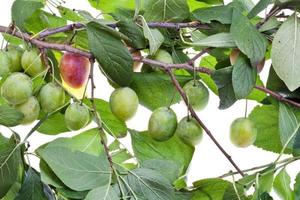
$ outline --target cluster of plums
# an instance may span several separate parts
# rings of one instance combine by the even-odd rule
[[[202,137],[203,130],[193,117],[184,117],[178,124],[176,114],[171,108],[167,107],[160,107],[153,111],[149,120],[148,127],[148,133],[154,140],[159,141],[164,141],[169,140],[175,133],[186,143],[193,146],[199,143]],[[133,117],[137,110],[139,102],[138,97],[134,91],[127,87],[117,89],[111,94],[110,101],[110,106],[111,110],[116,117],[123,121],[126,121],[132,117]],[[208,90],[201,82],[193,80],[185,84],[183,88],[189,100],[190,105],[196,110],[201,110],[208,104],[209,94]]]
[[[18,47],[9,46],[6,51],[0,51],[0,74],[4,81],[1,87],[1,96],[7,103],[13,106],[22,113],[24,116],[21,122],[23,124],[29,124],[38,119],[40,115],[41,109],[45,114],[54,112],[66,105],[65,91],[62,87],[54,82],[45,83],[35,95],[33,88],[33,81],[31,80],[39,76],[43,76],[48,71],[42,62],[39,51],[36,49],[31,49],[24,52]],[[62,77],[66,83],[75,88],[82,86],[87,78],[88,74],[87,68],[89,68],[89,60],[81,56],[67,53],[62,58],[60,68]],[[77,130],[86,126],[90,120],[90,116],[89,109],[84,105],[78,102],[74,102],[68,106],[65,112],[65,120],[67,127],[71,130]],[[86,74],[82,72],[86,70]]]

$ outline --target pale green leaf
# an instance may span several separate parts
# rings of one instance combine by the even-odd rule
[[[279,173],[275,178],[273,187],[274,187],[275,192],[282,198],[280,199],[289,200],[294,200],[293,193],[290,187],[290,183],[291,183],[290,177],[284,168]]]

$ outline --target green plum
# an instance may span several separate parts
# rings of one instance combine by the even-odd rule
[[[209,92],[205,85],[199,81],[197,79],[196,81],[192,80],[190,81],[184,85],[183,89],[185,92],[188,98],[189,103],[192,107],[194,109],[197,111],[204,109],[207,106],[209,98]]]
[[[170,53],[165,50],[159,49],[154,56],[153,59],[160,62],[171,64],[173,64],[173,60],[171,55],[170,54]]]
[[[24,103],[32,96],[33,90],[33,84],[31,80],[28,76],[24,74],[19,72],[14,72],[16,73],[11,74],[4,82],[1,88],[1,94],[4,99],[10,104],[15,105]]]
[[[63,89],[63,88],[56,84],[51,82],[52,83],[48,83],[42,87],[39,94],[39,98],[41,105],[43,111],[47,113],[53,112],[63,106],[65,102],[65,93]]]
[[[13,72],[18,72],[22,70],[22,68],[21,61],[23,53],[22,49],[15,46],[8,46],[8,50],[7,53],[9,57],[11,60],[12,66],[11,64],[10,71]]]
[[[24,114],[24,117],[22,121],[20,122],[23,124],[29,124],[38,119],[38,118],[40,111],[40,106],[38,100],[37,101],[36,97],[32,96],[24,103],[16,106],[16,109],[20,111],[20,112]]]
[[[247,147],[253,144],[254,144],[255,141],[257,136],[257,130],[254,124],[250,119],[244,118],[239,118],[235,120],[234,120],[230,128],[230,138],[233,144],[237,146],[238,147]]]
[[[117,89],[111,94],[110,99],[110,106],[111,110],[116,117],[123,121],[127,121],[128,120],[134,116],[137,110],[139,102],[137,94],[131,89],[127,87],[123,87],[125,88],[119,88]]]
[[[194,146],[200,143],[201,140],[203,135],[203,130],[199,123],[193,118],[189,117],[184,117],[179,123],[176,130],[176,133],[182,141],[189,145]]]
[[[21,61],[22,66],[24,70],[24,71],[32,77],[37,77],[35,76],[43,75],[46,71],[46,69],[42,62],[39,51],[36,49],[32,49],[24,52]]]
[[[177,125],[177,117],[175,113],[172,109],[165,107],[160,107],[153,112],[150,118],[148,125],[148,131],[150,135],[154,140],[161,141],[165,141],[169,139],[174,135]]]
[[[85,127],[89,122],[90,120],[90,114],[88,109],[86,106],[79,104],[81,103],[75,102],[77,103],[72,103],[66,110],[64,118],[65,118],[65,122],[69,130],[78,130]]]
[[[9,57],[7,52],[2,50],[0,52],[0,77],[3,77],[9,74],[10,72],[11,67],[12,69],[12,63],[10,57]]]

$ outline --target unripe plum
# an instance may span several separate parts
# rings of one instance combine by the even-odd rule
[[[4,99],[10,104],[14,105],[21,104],[25,102],[32,96],[33,90],[33,84],[30,78],[26,75],[22,73],[18,72],[11,74],[4,82],[1,88],[1,94]]]
[[[8,48],[7,53],[9,57],[11,60],[12,66],[11,64],[10,71],[13,72],[18,72],[22,70],[22,68],[21,61],[23,53],[22,49],[19,48],[15,46],[8,46]]]
[[[89,59],[80,55],[72,53],[65,53],[62,58],[61,60],[60,67],[60,72],[61,76],[65,83],[67,83],[70,87],[75,88],[79,88],[83,86],[87,81],[89,75],[90,69],[90,64]]]
[[[177,124],[177,118],[175,113],[172,109],[165,107],[160,107],[153,112],[150,118],[148,125],[148,131],[150,135],[154,140],[161,141],[165,141],[171,138],[174,134],[176,130]]]
[[[56,84],[51,82],[52,83],[48,83],[41,88],[39,96],[40,103],[43,111],[47,113],[53,112],[59,108],[64,105],[65,101],[65,93],[63,89],[63,88]]]
[[[160,62],[171,64],[173,63],[173,61],[172,57],[169,52],[165,51],[166,50],[159,49],[154,56],[153,59]]]
[[[197,80],[196,81],[192,80],[190,81],[184,85],[183,89],[185,92],[187,96],[189,103],[193,108],[194,109],[198,111],[201,110],[207,106],[209,98],[209,92],[205,85],[204,84]]]
[[[253,122],[246,118],[239,118],[235,120],[234,120],[230,128],[230,136],[232,143],[238,147],[247,147],[251,145],[255,142],[257,135],[257,130]]]
[[[127,87],[123,87],[125,88],[119,88],[117,89],[111,94],[110,99],[110,106],[111,110],[116,117],[123,121],[127,121],[128,120],[134,116],[137,110],[139,102],[137,94],[131,89]]]
[[[46,69],[42,62],[39,51],[36,49],[30,49],[32,50],[28,50],[23,53],[21,61],[22,66],[25,72],[26,73],[30,75],[31,77],[35,77],[41,75],[43,75],[46,71]]]
[[[69,130],[78,130],[85,127],[89,122],[90,118],[90,114],[88,108],[85,106],[80,104],[80,103],[77,102],[72,104],[66,109],[65,116],[65,121],[67,126]]]
[[[201,140],[203,135],[203,130],[199,123],[193,118],[189,117],[184,117],[179,123],[176,130],[176,134],[179,136],[182,141],[189,145],[194,146],[200,143]]]
[[[36,97],[32,96],[24,103],[16,106],[16,109],[23,113],[24,117],[21,122],[23,124],[29,124],[38,119],[38,118],[40,111],[40,106],[38,100],[37,101]]]

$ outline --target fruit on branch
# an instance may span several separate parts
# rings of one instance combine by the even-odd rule
[[[189,104],[193,107],[193,109],[197,110],[197,111],[201,110],[207,106],[209,98],[209,92],[205,85],[201,82],[197,80],[192,80],[190,81],[184,85],[183,89],[185,92],[187,96]]]
[[[19,72],[14,72],[16,73],[11,74],[4,82],[1,88],[1,94],[4,99],[10,104],[15,105],[24,103],[32,96],[33,90],[33,84],[31,80],[28,76],[24,74]]]
[[[65,101],[65,93],[63,89],[63,88],[56,84],[51,82],[52,83],[48,83],[42,87],[39,94],[39,98],[42,109],[44,112],[49,113],[54,111],[58,109],[64,105]]]
[[[43,75],[46,71],[46,69],[42,62],[40,53],[39,53],[38,49],[29,49],[31,50],[27,50],[23,53],[21,61],[22,66],[25,72],[26,73],[30,75],[31,77],[35,77],[41,75]]]
[[[119,88],[117,89],[111,94],[110,99],[110,106],[111,110],[116,117],[123,121],[127,121],[128,120],[134,116],[137,110],[139,102],[137,94],[131,89],[127,87],[123,87],[125,88]]]
[[[255,141],[257,136],[257,130],[253,122],[246,118],[239,118],[235,120],[234,120],[230,128],[230,136],[232,143],[238,147],[247,147],[253,144],[254,144]]]
[[[62,58],[61,60],[60,67],[60,73],[62,78],[70,87],[75,88],[79,88],[85,85],[87,81],[89,75],[90,69],[90,64],[89,59],[80,55],[72,53],[65,53]]]
[[[75,102],[68,106],[68,108],[67,108],[64,116],[66,125],[69,130],[78,130],[85,127],[89,122],[90,120],[90,114],[88,108],[82,104],[78,102]]]
[[[14,46],[11,45],[7,47],[8,51],[7,49],[8,58],[9,57],[11,61],[11,65],[10,70],[12,72],[18,72],[22,70],[21,59],[22,59],[23,51],[21,48]]]
[[[171,57],[170,53],[165,50],[159,49],[154,56],[153,59],[157,61],[165,63],[172,64],[173,62],[172,55]]]
[[[40,112],[40,106],[38,100],[35,98],[37,97],[32,96],[24,103],[16,106],[16,109],[23,113],[24,117],[21,122],[23,124],[27,124],[31,123],[36,120],[37,120]]]
[[[177,117],[174,111],[170,108],[164,107],[160,107],[153,112],[148,123],[148,131],[150,135],[154,140],[161,141],[165,141],[169,139],[174,135],[177,125]]]
[[[241,53],[239,49],[233,49],[230,55],[230,61],[231,65],[234,65],[236,62],[240,54]],[[263,70],[265,63],[265,59],[262,60],[257,64],[256,69],[257,67],[257,72],[259,73]]]
[[[7,52],[3,50],[1,50],[0,53],[0,77],[1,77],[5,76],[9,74],[10,70],[12,67],[12,63],[10,57],[9,57]]]
[[[199,144],[202,138],[203,134],[203,130],[199,123],[193,118],[189,117],[184,117],[179,123],[176,130],[175,134],[177,134],[182,141],[189,145],[195,146],[195,145]]]

